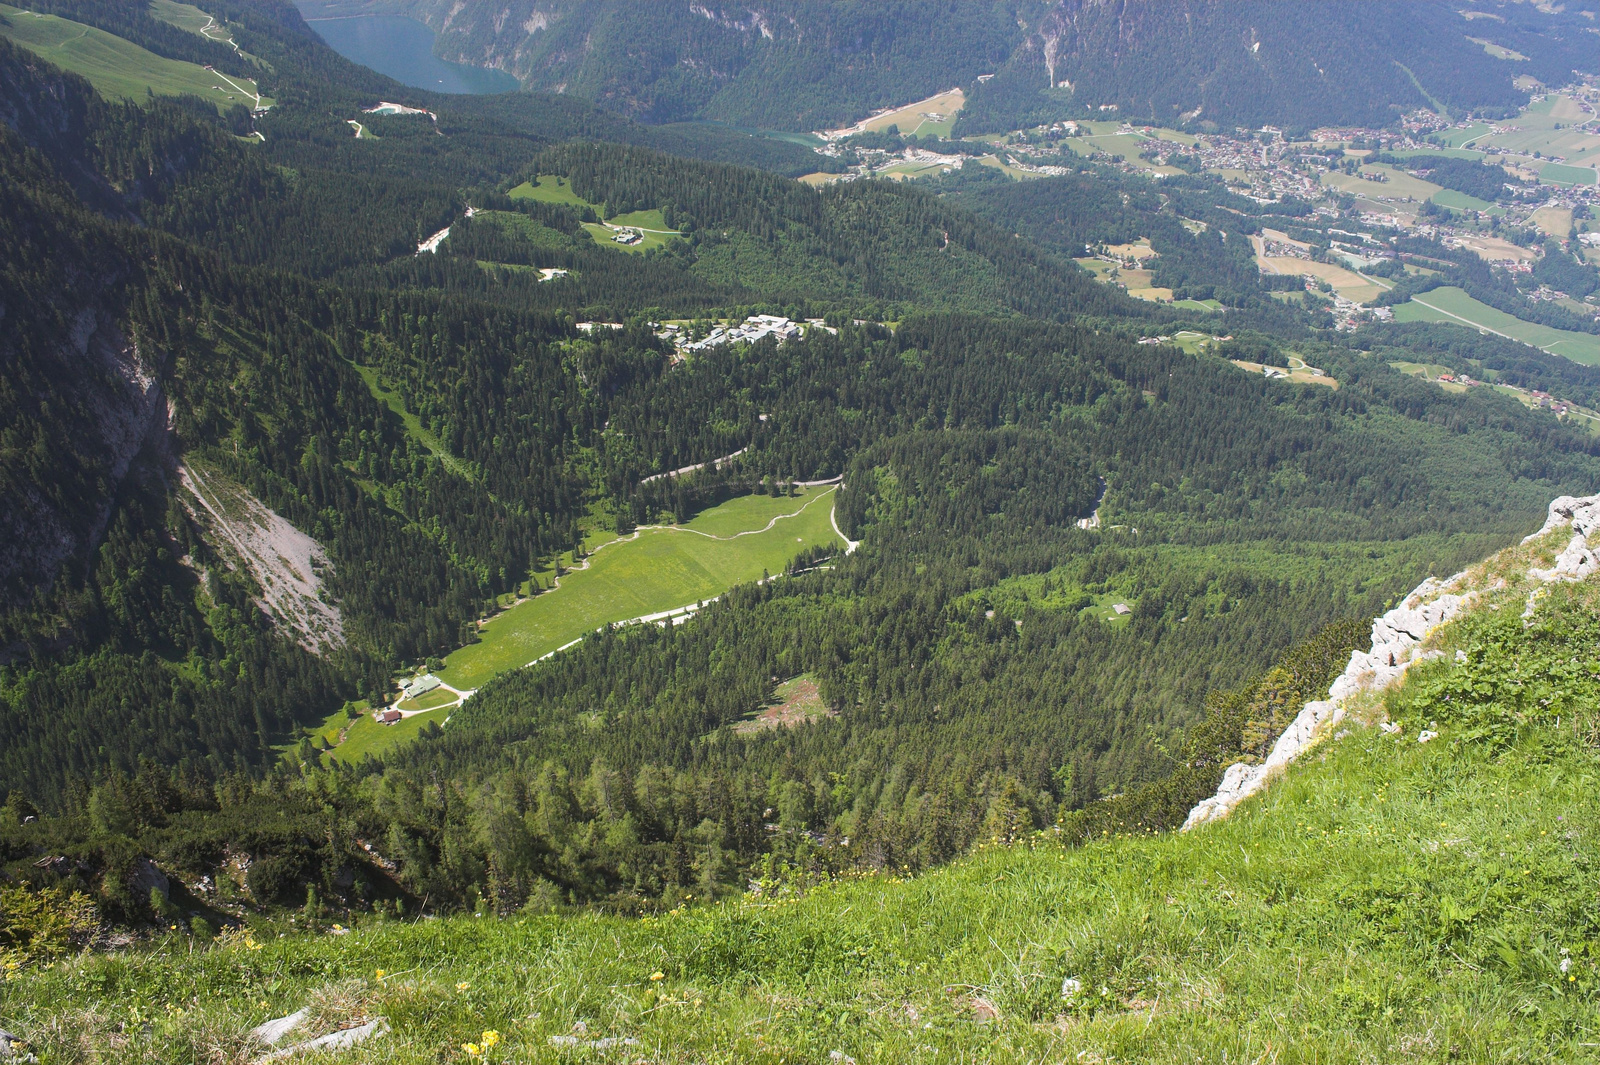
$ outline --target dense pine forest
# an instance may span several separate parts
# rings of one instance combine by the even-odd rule
[[[459,100],[407,89],[338,58],[285,3],[215,3],[246,55],[101,0],[50,0],[37,5],[167,56],[257,78],[276,106],[254,116],[185,97],[120,102],[0,39],[0,709],[0,871],[37,887],[83,889],[108,921],[140,928],[187,913],[218,926],[248,908],[501,912],[595,906],[636,913],[742,890],[754,877],[805,881],[862,869],[923,869],[1056,823],[1083,834],[1120,794],[1163,827],[1191,779],[1205,709],[1256,707],[1275,662],[1308,691],[1359,638],[1352,630],[1429,572],[1445,572],[1524,536],[1554,494],[1592,489],[1600,470],[1596,437],[1488,389],[1451,393],[1390,368],[1403,356],[1593,398],[1600,376],[1494,338],[1393,325],[1339,335],[1320,312],[1275,300],[1246,238],[1296,217],[1268,212],[1204,175],[1112,184],[1095,166],[1022,184],[974,167],[930,183],[851,182],[818,189],[790,179],[826,163],[799,145],[709,125],[645,126],[571,98],[533,93]],[[679,522],[730,498],[840,478],[833,518],[858,551],[810,549],[770,580],[735,588],[686,624],[600,630],[551,660],[500,675],[420,739],[353,764],[326,757],[306,728],[387,700],[398,677],[479,639],[479,622],[581,553],[587,536]],[[1083,248],[1144,237],[1160,256],[1153,278],[1179,297],[1225,303],[1221,317],[1134,301],[1072,263]],[[226,532],[229,507],[303,557],[321,630],[281,605]],[[661,321],[695,330],[758,312],[815,320],[801,338],[680,351]],[[1489,304],[1504,286],[1467,254],[1420,240],[1400,250],[1443,264],[1424,284],[1460,284]],[[637,254],[594,238],[597,219],[657,212],[670,239]],[[815,687],[819,712],[796,728],[756,728],[755,717],[796,680]],[[953,74],[1005,61],[1020,29],[988,9],[966,15],[988,43]],[[1290,350],[1337,384],[1291,385],[1241,371],[1219,353],[1281,366]],[[700,100],[730,120],[778,123],[773,101]],[[1158,339],[1191,325],[1229,335],[1200,355]],[[914,89],[889,63],[851,101]],[[675,480],[650,477],[738,452],[738,461]],[[559,177],[572,203],[518,194]],[[364,114],[400,98],[434,115]],[[793,120],[821,116],[822,83]],[[145,862],[172,880],[152,897]]]

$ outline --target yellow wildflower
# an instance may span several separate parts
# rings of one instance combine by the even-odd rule
[[[664,979],[664,973],[660,971],[657,971],[651,974],[650,979],[653,981],[659,981]]]
[[[376,979],[382,981],[386,976],[386,970],[379,968],[375,970]]]
[[[457,983],[456,988],[458,992],[464,992],[468,990],[470,986],[469,982],[464,981]]]
[[[498,1032],[493,1030],[485,1030],[481,1036],[481,1041],[485,1049],[491,1048],[497,1044],[500,1040],[500,1036]]]
[[[462,1045],[462,1049],[470,1056],[477,1056],[482,1053],[482,1049],[479,1045],[469,1042]]]

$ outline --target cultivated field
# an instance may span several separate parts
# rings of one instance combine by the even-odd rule
[[[1443,287],[1415,296],[1408,302],[1394,308],[1396,321],[1422,321],[1445,322],[1466,326],[1526,343],[1552,354],[1586,365],[1600,365],[1600,336],[1566,331],[1523,321],[1471,298],[1459,288]]]
[[[1130,296],[1148,301],[1157,302],[1171,301],[1173,297],[1172,289],[1153,286],[1152,271],[1145,269],[1122,268],[1096,258],[1079,258],[1074,260],[1102,282],[1123,287]]]
[[[477,688],[498,673],[523,666],[604,625],[681,607],[718,596],[732,586],[780,572],[793,556],[806,547],[839,543],[831,522],[834,488],[808,489],[796,498],[743,497],[704,512],[685,526],[643,529],[633,536],[595,548],[585,568],[567,572],[555,589],[519,603],[486,624],[480,642],[453,652],[439,676],[457,689]]]
[[[214,102],[220,111],[238,103],[250,107],[270,104],[272,100],[258,98],[254,80],[226,77],[195,64],[167,59],[104,31],[57,16],[36,14],[0,3],[0,13],[7,21],[0,24],[0,34],[56,65],[87,78],[103,96],[138,101],[146,100],[148,94],[167,95],[191,94]]]
[[[1594,117],[1583,111],[1576,101],[1567,96],[1553,95],[1535,103],[1520,115],[1501,126],[1506,132],[1494,133],[1486,126],[1474,137],[1452,138],[1453,143],[1483,151],[1498,149],[1528,156],[1537,150],[1544,158],[1557,157],[1564,162],[1541,164],[1540,181],[1589,184],[1597,180],[1593,166],[1600,161],[1600,136],[1580,128]]]
[[[1355,272],[1342,266],[1286,256],[1258,256],[1256,261],[1264,273],[1287,275],[1310,276],[1327,282],[1339,295],[1359,303],[1365,303],[1375,298],[1388,288],[1376,279]]]
[[[905,106],[870,117],[849,128],[845,133],[886,132],[890,126],[896,126],[901,136],[928,136],[949,137],[958,114],[966,102],[962,89],[954,89]]]

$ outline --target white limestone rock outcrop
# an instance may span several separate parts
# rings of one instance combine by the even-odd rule
[[[1600,557],[1588,541],[1600,528],[1600,495],[1585,497],[1560,496],[1550,504],[1547,519],[1540,531],[1525,539],[1524,544],[1562,527],[1571,526],[1572,535],[1566,548],[1558,554],[1553,566],[1548,569],[1530,568],[1530,577],[1543,582],[1581,580],[1600,570]]]
[[[287,1016],[268,1021],[249,1031],[247,1038],[253,1045],[276,1049],[254,1060],[254,1065],[283,1060],[301,1054],[325,1053],[348,1049],[389,1032],[389,1024],[382,1018],[375,1018],[362,1024],[336,1030],[315,1038],[278,1048],[278,1044],[310,1018],[310,1009],[302,1008]]]
[[[1274,776],[1316,742],[1321,733],[1344,718],[1347,700],[1363,692],[1382,691],[1400,679],[1412,663],[1437,656],[1436,652],[1418,653],[1418,648],[1434,630],[1461,615],[1477,595],[1465,586],[1465,571],[1440,582],[1432,577],[1422,582],[1399,605],[1373,621],[1371,651],[1354,651],[1345,670],[1332,682],[1326,699],[1307,703],[1274,744],[1267,758],[1259,766],[1239,762],[1227,768],[1215,795],[1198,803],[1187,816],[1183,830],[1226,817],[1234,807],[1266,786]],[[1541,530],[1522,541],[1528,543],[1569,525],[1573,536],[1550,568],[1530,567],[1529,577],[1538,582],[1582,580],[1600,570],[1600,553],[1590,547],[1589,538],[1600,533],[1600,495],[1584,497],[1561,496],[1550,504],[1547,520]]]

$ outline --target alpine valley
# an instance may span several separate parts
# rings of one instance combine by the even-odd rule
[[[0,14],[0,1062],[903,1062],[1580,1062],[1600,1054],[1600,64],[1596,0],[761,1],[747,8],[679,0],[36,0]]]

